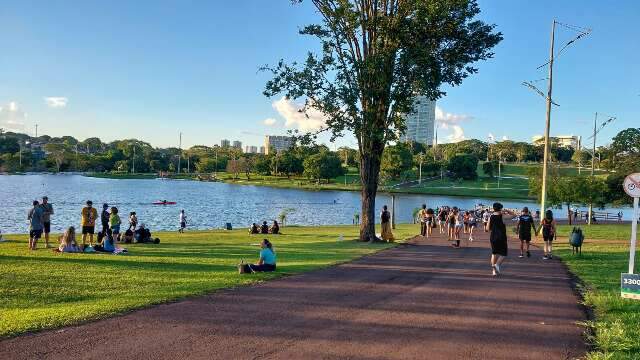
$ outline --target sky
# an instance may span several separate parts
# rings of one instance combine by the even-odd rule
[[[261,94],[270,75],[259,71],[260,66],[277,63],[278,59],[297,60],[317,46],[315,40],[297,35],[298,28],[320,20],[309,1],[294,7],[289,0],[180,1],[176,0],[108,0],[64,1],[0,0],[0,128],[33,134],[38,123],[38,133],[54,136],[71,135],[81,139],[97,136],[104,141],[126,138],[138,138],[159,147],[178,146],[179,133],[183,132],[183,147],[219,144],[221,139],[240,140],[245,145],[261,145],[265,134],[285,134],[290,129],[311,130],[323,123],[318,113],[307,119],[298,114],[296,103],[279,97],[268,98]],[[448,94],[437,102],[438,133],[440,141],[456,141],[468,138],[530,141],[532,136],[544,133],[545,99],[521,85],[522,81],[547,78],[547,69],[535,70],[548,60],[551,24],[554,18],[561,23],[592,29],[591,34],[569,46],[555,62],[553,100],[560,105],[553,107],[551,134],[591,136],[595,112],[618,117],[599,134],[598,145],[606,144],[621,129],[640,126],[640,53],[639,0],[608,2],[589,0],[478,0],[482,13],[477,18],[496,25],[505,38],[495,49],[495,58],[476,64],[480,71],[456,87],[442,86]],[[556,32],[556,51],[577,34],[559,25]],[[350,136],[331,146],[356,146]],[[546,81],[538,81],[536,85],[545,91]]]

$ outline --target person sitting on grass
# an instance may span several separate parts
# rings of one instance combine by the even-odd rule
[[[263,223],[260,228],[260,233],[263,234],[269,234],[269,226],[268,226],[266,221],[263,221]]]
[[[106,233],[102,239],[101,243],[94,246],[95,251],[99,252],[103,252],[112,253],[116,250],[115,241],[111,233]]]
[[[253,223],[251,227],[250,226],[249,234],[258,234],[260,233],[260,229],[258,227],[256,223]]]
[[[59,252],[74,253],[82,252],[76,241],[75,228],[71,225],[60,238],[60,244],[58,250]]]
[[[124,234],[123,239],[122,237],[122,242],[127,243],[129,244],[133,242],[134,238],[134,233],[131,229],[127,229]]]
[[[140,227],[139,228],[135,230],[134,237],[136,243],[141,243],[154,242],[151,238],[151,232],[146,228],[144,223],[141,223]]]
[[[261,250],[259,254],[259,260],[257,264],[244,264],[244,273],[261,272],[272,272],[276,270],[276,255],[272,245],[268,239],[264,239],[261,243]]]
[[[279,234],[279,226],[278,222],[274,220],[272,225],[269,231],[272,234]]]

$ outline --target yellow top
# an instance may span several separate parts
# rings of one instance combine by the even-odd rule
[[[97,215],[97,210],[94,208],[83,207],[81,214],[82,216],[82,220],[81,225],[84,226],[95,226],[95,222],[98,214]]]

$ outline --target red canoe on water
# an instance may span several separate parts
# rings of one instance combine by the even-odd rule
[[[165,201],[157,201],[159,202],[154,202],[151,204],[156,205],[175,205],[176,203],[177,202]]]

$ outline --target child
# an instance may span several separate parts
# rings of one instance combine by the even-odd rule
[[[544,244],[544,253],[543,260],[553,259],[552,250],[552,244],[556,231],[556,223],[553,217],[553,213],[551,210],[547,210],[544,217],[541,222],[541,231],[543,236]]]
[[[118,210],[116,207],[112,207],[111,212],[109,218],[109,226],[114,239],[117,241],[121,240],[120,239],[120,230],[121,220],[118,214]]]
[[[76,242],[75,235],[75,228],[71,225],[60,238],[60,244],[58,249],[60,252],[64,252],[73,253],[82,252],[78,246]]]

